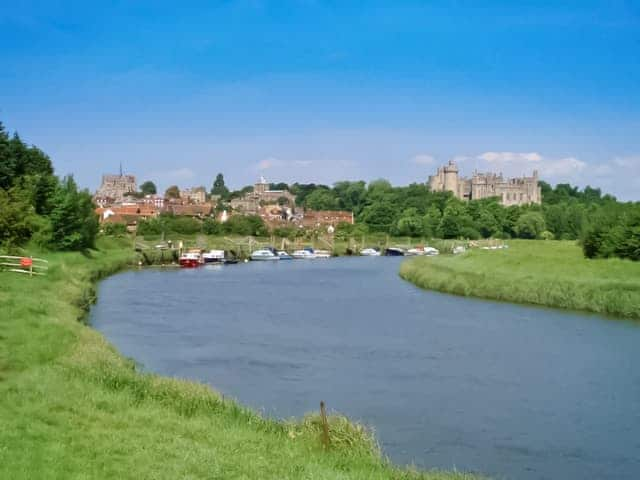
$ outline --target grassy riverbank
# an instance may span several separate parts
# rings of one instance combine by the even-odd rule
[[[627,318],[640,318],[640,263],[617,259],[597,260],[584,259],[580,248],[573,242],[516,240],[508,242],[510,249],[498,250],[473,250],[461,255],[411,259],[402,264],[400,275],[405,279],[421,287],[459,295],[480,297],[498,300],[594,312]]]
[[[59,253],[45,255],[52,262],[48,277],[30,278],[7,272],[0,272],[0,436],[0,478],[23,479],[45,478],[194,479],[206,478],[287,479],[385,479],[394,478],[459,479],[472,477],[455,473],[418,473],[393,467],[382,460],[372,438],[365,430],[341,417],[330,418],[332,448],[325,452],[320,443],[320,425],[317,415],[290,422],[271,421],[222,397],[204,385],[137,372],[133,362],[122,357],[99,333],[82,323],[95,291],[95,281],[124,267],[134,261],[129,240],[103,240],[99,250],[83,255],[76,253]]]

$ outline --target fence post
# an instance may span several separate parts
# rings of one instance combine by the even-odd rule
[[[323,445],[325,449],[328,449],[330,445],[329,428],[324,401],[321,401],[320,404],[321,418],[323,431],[322,440]]]

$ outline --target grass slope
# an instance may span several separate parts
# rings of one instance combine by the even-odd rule
[[[88,479],[93,478],[214,479],[385,479],[394,478],[463,479],[471,476],[457,473],[421,473],[395,468],[382,460],[369,432],[341,417],[331,417],[332,446],[327,452],[321,447],[318,417],[310,416],[299,421],[279,422],[265,419],[199,384],[137,372],[132,362],[122,357],[95,331],[81,322],[94,296],[95,280],[128,265],[133,260],[125,247],[131,242],[113,240],[87,256],[75,253],[50,254],[51,268],[46,278],[30,278],[7,272],[0,273],[0,479]]]
[[[640,263],[617,259],[597,260],[584,259],[580,248],[574,242],[513,240],[509,244],[510,248],[502,250],[472,250],[457,256],[422,257],[406,261],[401,267],[400,275],[405,279],[421,287],[459,295],[480,297],[498,300],[588,311],[627,318],[640,319]]]

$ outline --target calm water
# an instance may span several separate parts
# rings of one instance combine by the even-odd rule
[[[98,303],[92,311],[92,323],[126,355],[134,358],[150,371],[202,381],[254,408],[279,417],[298,416],[317,408],[321,399],[334,409],[374,427],[386,454],[396,462],[448,469],[453,468],[488,473],[496,478],[533,479],[640,478],[640,325],[579,314],[461,298],[420,290],[398,278],[399,258],[344,258],[321,261],[283,261],[191,270],[149,270],[125,272],[101,282]]]

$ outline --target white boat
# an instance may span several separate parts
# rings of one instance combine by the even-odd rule
[[[363,256],[379,256],[381,255],[380,251],[377,250],[373,248],[366,248],[362,250],[361,249],[360,255]]]
[[[293,257],[285,251],[281,250],[279,251],[277,251],[277,256],[282,260],[289,260],[293,259]]]
[[[416,248],[411,248],[406,251],[406,255],[409,256],[422,256],[426,254],[425,249],[420,247]]]
[[[424,247],[424,255],[431,256],[439,255],[440,251],[433,247]]]
[[[312,251],[307,249],[302,249],[304,250],[297,250],[292,253],[292,257],[295,259],[314,259],[316,258],[316,254]]]
[[[255,251],[251,255],[251,260],[258,261],[265,261],[278,260],[281,258],[270,250],[266,249],[260,249]]]
[[[220,263],[224,262],[225,253],[224,250],[211,250],[202,254],[202,256],[205,263]]]
[[[331,252],[326,250],[314,250],[315,258],[331,258]]]

